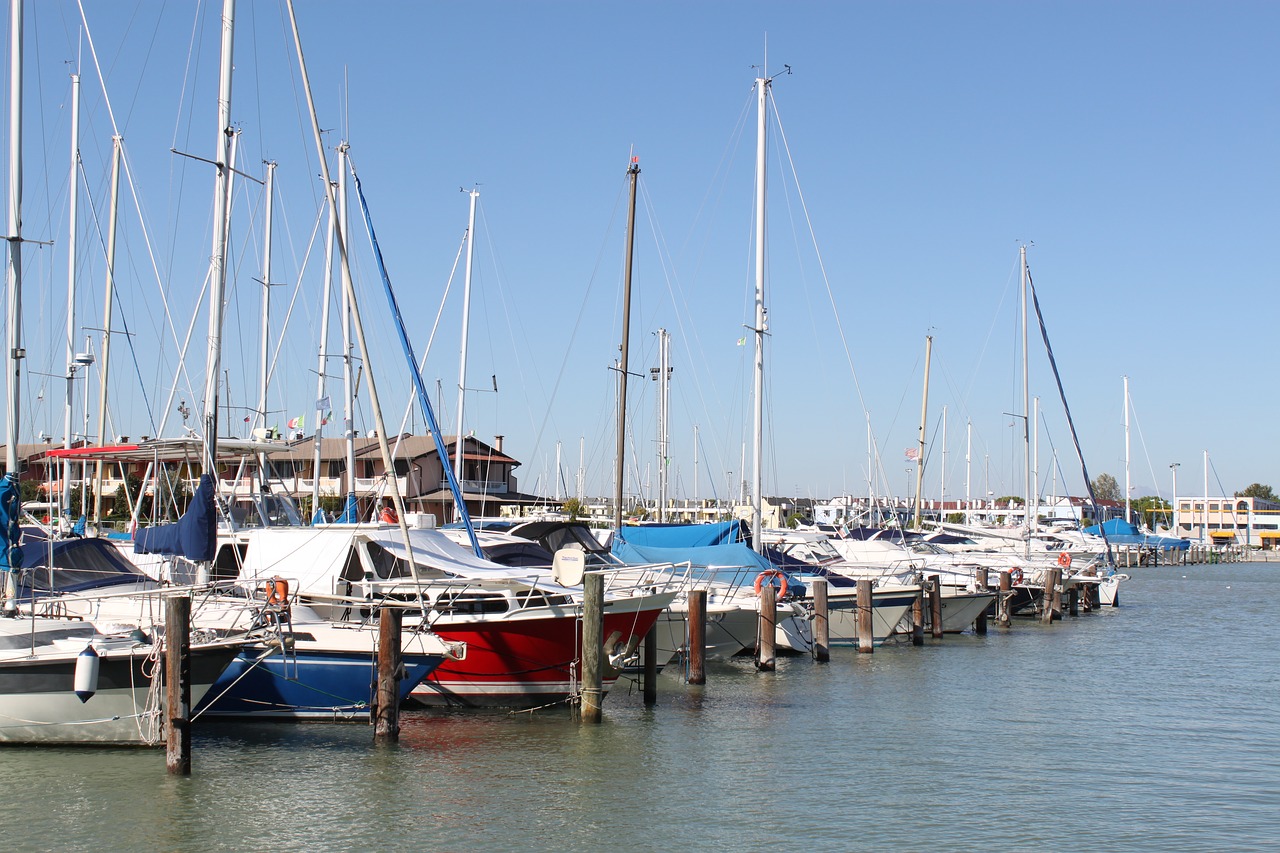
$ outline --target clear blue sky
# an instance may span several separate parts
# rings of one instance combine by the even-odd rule
[[[755,75],[767,52],[777,116],[771,116],[765,493],[819,497],[867,490],[867,413],[880,452],[878,490],[903,494],[919,420],[925,335],[934,336],[926,496],[942,488],[942,411],[946,406],[946,497],[964,496],[966,423],[972,423],[971,493],[1021,494],[1021,404],[1017,255],[1023,241],[1091,475],[1108,472],[1124,484],[1123,378],[1131,378],[1130,467],[1134,495],[1172,492],[1169,464],[1179,462],[1179,492],[1200,494],[1208,450],[1210,493],[1280,482],[1280,458],[1270,452],[1278,404],[1270,382],[1272,330],[1279,318],[1274,243],[1279,230],[1276,36],[1280,7],[1270,3],[588,3],[302,3],[298,17],[327,146],[347,138],[418,353],[424,352],[467,221],[467,188],[480,188],[467,386],[481,390],[468,394],[466,428],[486,440],[503,433],[524,488],[552,494],[557,442],[569,493],[583,454],[588,494],[610,494],[614,451],[613,364],[620,338],[626,167],[633,151],[641,162],[630,363],[637,374],[656,364],[656,329],[672,332],[671,469],[677,498],[736,492],[750,430],[751,348],[735,345],[751,315]],[[112,434],[154,433],[192,313],[201,310],[178,396],[191,404],[203,388],[205,316],[196,301],[208,265],[211,168],[169,150],[213,157],[219,4],[86,2],[86,14],[134,180],[122,200],[117,303],[134,351],[117,339],[112,358]],[[25,248],[29,385],[23,440],[42,431],[62,439],[63,379],[65,325],[69,75],[79,54],[83,81],[79,327],[101,327],[111,126],[75,4],[50,0],[27,8],[24,236],[56,245]],[[318,167],[283,5],[240,3],[233,108],[244,171],[277,161],[272,340],[281,344],[271,392],[272,423],[313,412],[321,282]],[[243,179],[236,188],[225,362],[233,408],[255,403],[263,192]],[[399,425],[409,389],[359,215],[354,214],[354,269],[387,420]],[[1040,473],[1047,493],[1056,449],[1060,490],[1081,491],[1082,478],[1038,332],[1031,329],[1031,393],[1041,398]],[[423,375],[442,390],[442,425],[454,432],[462,278],[459,265]],[[654,481],[655,382],[633,382],[628,493]],[[356,426],[373,427],[365,393]],[[243,431],[243,409],[232,409],[230,432]]]

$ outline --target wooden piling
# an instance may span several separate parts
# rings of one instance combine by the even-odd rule
[[[705,664],[707,590],[694,590],[689,593],[687,620],[687,630],[688,636],[686,650],[688,665],[687,683],[700,685],[705,683]]]
[[[978,592],[986,592],[989,590],[988,581],[988,569],[985,567],[978,567],[975,571],[975,585]],[[979,635],[985,635],[987,631],[988,608],[978,615],[973,624],[975,633]]]
[[[1079,605],[1080,595],[1080,584],[1073,584],[1068,591],[1068,614],[1073,617],[1078,616],[1080,611]]]
[[[817,579],[812,582],[812,589],[814,605],[813,633],[814,641],[814,658],[819,662],[827,662],[830,658],[829,614],[828,595],[828,581],[824,579]]]
[[[644,705],[656,705],[657,697],[658,650],[657,627],[656,621],[650,628],[645,637],[643,657],[644,677]]]
[[[944,637],[940,576],[934,575],[929,577],[929,591],[931,635],[934,639],[940,639]]]
[[[874,653],[873,604],[873,581],[866,579],[857,581],[856,600],[857,615],[856,628],[857,647],[860,653]]]
[[[924,592],[923,579],[917,579],[918,586],[912,606],[912,630],[911,639],[914,646],[923,646],[924,608]]]
[[[381,607],[379,611],[377,674],[375,699],[372,709],[374,720],[374,743],[395,743],[399,736],[399,702],[402,662],[402,647],[401,642],[403,611],[396,607]]]
[[[582,626],[582,679],[580,720],[585,723],[600,723],[602,719],[603,679],[603,623],[604,577],[597,573],[586,573],[584,577],[584,604]]]
[[[1007,570],[1002,570],[999,575],[999,592],[997,602],[997,620],[1001,627],[1010,627],[1011,621],[1010,617],[1012,589],[1011,572]]]
[[[1060,570],[1053,568],[1045,571],[1042,595],[1040,619],[1042,623],[1050,623],[1055,618],[1055,611],[1060,605],[1060,600],[1057,595],[1058,575]]]
[[[190,646],[190,629],[191,599],[189,595],[166,597],[165,648],[166,726],[166,768],[169,775],[191,775],[190,689],[191,679]]]
[[[759,671],[774,672],[776,665],[776,588],[771,584],[766,584],[761,587],[760,598],[760,607],[758,623],[758,654],[756,666]]]

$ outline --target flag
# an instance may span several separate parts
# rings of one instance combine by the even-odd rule
[[[331,409],[331,402],[330,397],[326,395],[326,396],[317,400],[315,407],[316,411],[327,411]]]
[[[244,418],[244,422],[247,423],[249,423],[251,419],[249,416],[245,416]]]
[[[288,421],[288,429],[300,429],[304,428],[304,416],[298,416]]]
[[[905,450],[905,458],[911,461],[917,461],[919,457],[919,449],[916,447],[912,447]]]
[[[742,337],[737,340],[737,346],[744,346],[746,342],[746,337]]]
[[[332,413],[331,411],[326,411],[321,420],[321,426],[326,425],[329,423]]]

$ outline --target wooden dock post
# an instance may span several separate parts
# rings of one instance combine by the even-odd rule
[[[771,584],[764,584],[760,592],[760,607],[758,623],[758,653],[756,666],[759,671],[774,672],[776,665],[776,588]]]
[[[985,567],[979,567],[975,569],[975,584],[978,592],[986,592],[989,590],[988,581],[988,569]],[[975,633],[979,635],[985,635],[987,631],[988,608],[978,615],[973,624]]]
[[[687,683],[701,685],[706,683],[705,667],[707,590],[694,590],[689,593],[687,620],[687,639],[686,652],[688,664]]]
[[[857,580],[856,599],[857,616],[856,631],[858,651],[862,653],[874,653],[873,618],[873,583],[870,579]]]
[[[1042,594],[1040,619],[1042,623],[1051,623],[1055,617],[1055,611],[1060,605],[1060,599],[1057,592],[1059,569],[1053,568],[1045,571],[1045,577]]]
[[[1010,608],[1010,601],[1012,594],[1011,572],[1007,570],[1002,570],[999,575],[999,591],[997,603],[997,620],[1001,627],[1010,627],[1011,619]]]
[[[814,658],[819,662],[828,662],[830,658],[828,583],[827,579],[817,579],[812,582],[812,590],[814,605],[813,635],[814,639]]]
[[[1080,597],[1080,584],[1073,584],[1068,591],[1068,614],[1073,617],[1078,616],[1080,611],[1079,603]]]
[[[191,775],[190,687],[191,683],[190,632],[191,598],[187,595],[166,597],[164,650],[165,656],[166,717],[166,768],[169,775]]]
[[[597,573],[586,573],[584,577],[584,603],[582,625],[582,678],[580,720],[585,723],[600,723],[602,719],[603,679],[603,625],[604,577]]]
[[[942,601],[939,575],[932,575],[929,579],[929,589],[931,636],[935,639],[942,639],[944,635],[943,627]]]
[[[374,718],[374,743],[395,743],[399,736],[399,702],[402,662],[402,648],[401,641],[403,612],[400,608],[383,606],[379,610],[378,650],[376,692],[372,711]]]
[[[656,621],[646,634],[644,642],[643,662],[644,672],[644,705],[656,705],[657,697],[658,651],[657,626]]]
[[[918,587],[912,606],[912,629],[911,638],[913,646],[922,646],[924,641],[923,637],[924,615],[924,580],[917,574]]]

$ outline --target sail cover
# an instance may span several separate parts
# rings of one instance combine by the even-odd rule
[[[211,474],[202,474],[199,485],[185,513],[176,523],[138,529],[134,536],[134,553],[173,556],[177,555],[196,562],[213,560],[216,549],[216,515],[213,480]]]
[[[23,558],[22,549],[20,545],[21,531],[19,523],[21,511],[20,489],[17,475],[10,471],[0,482],[0,535],[3,539],[3,547],[0,551],[0,571],[10,572],[18,570],[22,567]]]

